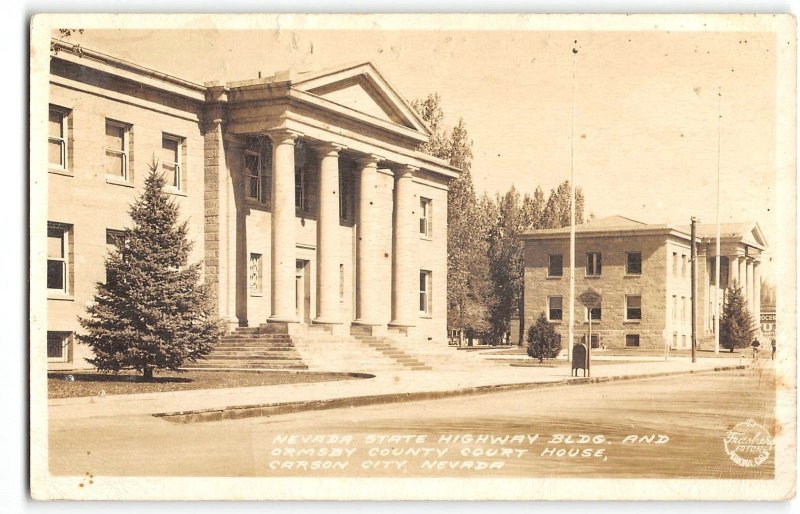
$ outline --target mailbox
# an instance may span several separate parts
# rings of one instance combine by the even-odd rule
[[[573,346],[572,357],[572,375],[577,376],[578,369],[583,369],[583,373],[585,378],[587,371],[587,347],[583,344],[576,344]]]

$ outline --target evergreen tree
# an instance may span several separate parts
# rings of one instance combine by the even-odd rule
[[[564,181],[555,189],[551,191],[543,211],[539,228],[558,228],[570,226],[570,186],[569,181]],[[582,223],[584,219],[584,199],[581,187],[576,187],[575,198],[576,196],[576,224]]]
[[[447,213],[448,218],[447,261],[448,268],[447,283],[448,329],[459,331],[461,339],[485,332],[488,328],[488,310],[492,302],[486,237],[486,215],[479,207],[471,176],[472,146],[464,121],[460,119],[449,135],[442,126],[443,115],[438,94],[431,94],[426,99],[413,101],[412,106],[428,124],[432,132],[429,142],[421,146],[419,150],[444,160],[462,171],[459,177],[449,182]]]
[[[544,312],[541,312],[534,324],[529,327],[527,338],[528,344],[527,354],[533,358],[538,358],[540,363],[546,358],[549,359],[557,357],[561,349],[561,342],[551,323],[547,319]]]
[[[179,207],[164,191],[165,178],[157,172],[157,163],[153,163],[142,194],[129,210],[133,224],[116,241],[117,248],[108,255],[106,261],[107,276],[105,283],[97,283],[93,302],[87,309],[88,316],[79,320],[86,333],[77,336],[79,341],[92,349],[95,357],[86,360],[101,371],[119,372],[125,368],[140,371],[146,380],[152,379],[154,368],[177,371],[186,362],[194,362],[208,354],[223,333],[222,325],[211,316],[200,277],[200,264],[187,264],[192,243],[187,239],[187,223],[178,223]]]
[[[756,332],[754,320],[747,308],[741,288],[735,280],[727,289],[726,300],[720,322],[720,345],[732,352],[736,348],[744,348],[750,345]]]

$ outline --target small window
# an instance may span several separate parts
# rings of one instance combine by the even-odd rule
[[[425,198],[420,198],[420,207],[421,211],[419,223],[420,223],[420,236],[427,238],[432,238],[432,200]]]
[[[47,331],[47,356],[48,362],[60,362],[65,363],[70,361],[70,349],[72,336],[72,332],[52,331]]]
[[[591,312],[591,321],[598,321],[602,320],[602,309],[600,304],[596,307],[590,308],[585,309],[586,322],[589,320],[589,315]]]
[[[117,122],[106,120],[105,155],[105,171],[107,175],[126,181],[130,180],[129,173],[129,125],[124,124]]]
[[[67,152],[68,148],[67,141],[67,111],[51,105],[49,111],[48,134],[48,163],[52,168],[67,169]]]
[[[432,311],[431,300],[431,271],[420,270],[420,291],[419,295],[420,311],[421,315],[430,315]]]
[[[249,138],[244,155],[243,171],[244,177],[245,194],[248,199],[267,205],[270,204],[272,147],[270,140],[265,137]]]
[[[678,254],[677,252],[673,252],[672,257],[673,261],[672,263],[672,267],[673,275],[678,275],[679,268],[678,267]]]
[[[633,275],[640,275],[642,272],[642,261],[641,252],[626,252],[626,273]]]
[[[561,296],[549,296],[548,299],[548,319],[551,321],[561,321],[563,316],[563,310],[562,306],[563,304]]]
[[[680,321],[685,323],[686,319],[686,297],[681,297],[681,306]]]
[[[601,253],[597,252],[587,252],[586,275],[589,276],[600,276],[602,273],[602,262]]]
[[[340,263],[339,270],[339,289],[340,303],[344,302],[345,283],[344,272],[344,265]]]
[[[641,304],[641,296],[637,295],[626,295],[626,320],[634,320],[638,321],[642,319]]]
[[[552,254],[548,256],[548,277],[563,277],[563,254]]]
[[[678,317],[678,300],[676,295],[673,295],[672,298],[673,302],[672,303],[673,308],[672,309],[672,318],[673,322],[677,321]]]
[[[183,160],[184,146],[184,139],[176,136],[164,134],[162,137],[162,145],[161,166],[168,184],[173,190],[181,191],[185,191],[185,168],[182,164]]]
[[[125,232],[121,230],[107,229],[106,232],[106,243],[107,255],[109,255],[116,251],[118,251],[124,243],[125,239]],[[108,270],[106,267],[106,282],[109,282],[109,277]]]
[[[69,288],[68,235],[68,227],[61,225],[48,223],[47,234],[47,289],[52,292],[68,293]]]
[[[687,273],[687,257],[685,254],[681,254],[681,275],[685,277]]]
[[[639,347],[640,345],[640,338],[639,334],[626,334],[625,337],[625,346],[628,347]]]
[[[254,253],[250,253],[249,264],[249,288],[252,295],[260,295],[263,291],[263,282],[262,278],[263,274],[262,258],[262,254]]]

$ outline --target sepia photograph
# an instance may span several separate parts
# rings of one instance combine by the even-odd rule
[[[526,15],[450,14],[112,15],[40,14],[32,17],[30,45],[30,486],[33,499],[192,500],[789,500],[796,493],[796,21],[792,15]]]

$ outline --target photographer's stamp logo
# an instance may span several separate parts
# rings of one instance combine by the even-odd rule
[[[725,450],[732,461],[741,467],[757,467],[767,460],[774,445],[774,441],[766,429],[751,419],[735,426],[727,432],[724,440]]]

